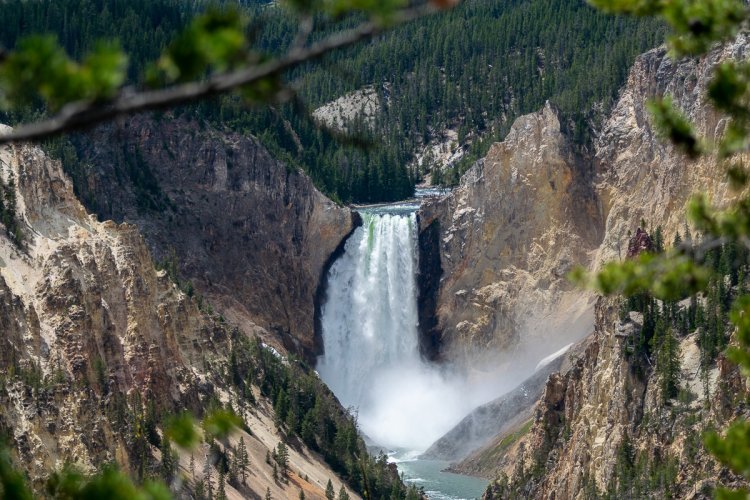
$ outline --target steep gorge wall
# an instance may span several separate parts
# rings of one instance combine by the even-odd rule
[[[577,154],[561,128],[558,112],[549,102],[541,112],[519,118],[504,141],[493,145],[486,157],[475,164],[463,177],[460,185],[448,197],[426,204],[419,214],[421,244],[438,256],[443,273],[439,285],[422,291],[425,297],[434,297],[435,311],[424,310],[421,322],[429,319],[432,312],[436,323],[432,335],[440,338],[444,358],[475,363],[484,356],[489,363],[501,352],[517,348],[522,344],[533,351],[540,340],[549,340],[538,353],[540,358],[587,333],[591,308],[590,300],[566,282],[565,277],[575,264],[587,261],[602,238],[602,222],[586,159]]]
[[[114,459],[127,462],[124,441],[117,438],[121,431],[103,415],[107,395],[128,394],[132,389],[152,398],[158,394],[157,404],[169,410],[179,407],[195,408],[207,394],[199,368],[228,337],[224,328],[204,315],[161,273],[156,272],[143,240],[133,225],[95,222],[75,199],[70,182],[55,163],[36,148],[26,147],[0,148],[0,164],[4,181],[14,180],[25,245],[22,251],[3,234],[0,238],[0,319],[3,323],[1,370],[8,376],[3,385],[12,383],[14,374],[23,374],[28,383],[14,382],[6,387],[8,400],[3,402],[3,422],[19,445],[18,453],[34,479],[41,476],[65,459],[90,467]]]
[[[637,58],[630,72],[628,80],[596,143],[595,164],[596,173],[595,185],[605,218],[604,239],[594,260],[594,267],[625,255],[628,229],[634,232],[636,222],[644,218],[652,230],[659,224],[663,226],[666,241],[670,241],[677,231],[686,232],[685,206],[694,193],[705,193],[717,206],[724,206],[735,194],[729,188],[722,166],[709,156],[693,162],[681,154],[670,144],[657,136],[646,108],[647,99],[658,96],[671,95],[676,104],[695,125],[697,132],[712,143],[720,137],[727,121],[704,101],[713,69],[720,61],[727,59],[745,59],[750,49],[750,38],[743,34],[734,43],[716,49],[700,59],[671,60],[665,48],[654,49]]]
[[[227,318],[249,332],[261,334],[267,341],[312,359],[322,349],[314,329],[315,298],[329,258],[358,222],[349,209],[338,206],[316,190],[308,177],[273,158],[253,136],[219,131],[190,119],[167,114],[135,117],[122,123],[105,126],[75,140],[82,168],[74,175],[78,192],[99,218],[132,223],[142,232],[151,251],[158,261],[177,255],[181,279],[188,280]]]
[[[160,455],[155,446],[145,443],[145,450],[138,448],[138,436],[144,439],[135,400],[152,405],[161,415],[187,410],[198,416],[206,410],[209,401],[231,402],[238,408],[239,396],[225,376],[233,343],[240,336],[226,322],[200,308],[197,300],[180,291],[164,272],[156,270],[145,241],[133,224],[96,221],[75,198],[72,183],[59,166],[38,148],[27,146],[0,147],[0,179],[5,190],[14,185],[16,216],[24,239],[19,247],[0,225],[0,434],[12,444],[12,455],[38,490],[50,473],[69,462],[89,473],[112,461],[136,475],[135,459]],[[332,480],[337,491],[342,483],[319,455],[297,441],[290,449],[291,478],[289,486],[274,479],[271,466],[265,463],[265,456],[283,437],[274,424],[272,404],[255,389],[257,401],[244,415],[246,425],[253,433],[241,432],[250,454],[250,481],[240,489],[227,485],[228,498],[261,498],[269,487],[275,499],[297,495],[303,487],[308,498],[323,499],[326,481]],[[208,449],[206,445],[195,451],[195,468],[201,472]],[[189,472],[189,456],[181,456],[181,474]],[[231,439],[235,446],[239,435]]]
[[[592,154],[578,154],[561,126],[558,114],[550,103],[539,112],[519,118],[504,141],[493,145],[485,158],[473,165],[450,195],[423,207],[420,213],[420,237],[426,253],[440,256],[430,259],[433,268],[442,270],[441,283],[423,289],[425,305],[421,320],[436,325],[422,332],[428,339],[439,338],[444,357],[473,359],[478,352],[502,351],[573,332],[566,340],[580,338],[593,327],[593,298],[570,286],[565,276],[576,264],[596,270],[605,261],[625,258],[628,235],[644,219],[651,230],[661,224],[668,242],[677,231],[686,232],[685,207],[692,193],[704,192],[720,207],[733,197],[720,166],[711,158],[691,161],[657,136],[645,105],[649,98],[668,94],[696,125],[698,132],[715,141],[727,122],[703,101],[712,69],[721,59],[745,57],[750,43],[745,35],[734,43],[716,50],[700,60],[672,61],[662,47],[638,57],[617,102],[598,135]],[[429,233],[437,228],[440,236]]]
[[[540,400],[535,407],[534,423],[528,433],[512,444],[495,462],[495,477],[506,478],[493,484],[484,498],[513,498],[519,494],[532,498],[594,498],[594,490],[601,494],[610,488],[617,468],[622,467],[624,440],[628,440],[634,460],[642,463],[645,470],[659,470],[666,475],[670,462],[674,463],[674,483],[668,493],[674,498],[710,498],[710,492],[718,481],[727,486],[742,485],[741,479],[717,463],[700,444],[701,433],[708,427],[723,428],[737,415],[746,415],[737,404],[748,392],[736,367],[722,357],[708,375],[708,398],[700,381],[697,335],[689,335],[680,341],[681,387],[691,392],[694,399],[683,402],[672,401],[665,405],[662,401],[658,375],[629,353],[626,347],[630,335],[637,334],[644,318],[635,312],[623,321],[619,316],[619,302],[615,299],[599,299],[596,308],[595,332],[586,342],[568,370],[550,377]],[[654,476],[653,495],[666,485],[664,478]]]
[[[483,346],[498,346],[501,350],[516,349],[526,341],[543,342],[555,336],[562,319],[572,313],[564,306],[583,302],[591,313],[592,295],[565,287],[564,274],[555,271],[578,264],[594,270],[607,261],[626,257],[629,231],[634,232],[643,218],[651,231],[660,224],[669,243],[677,231],[686,234],[685,207],[692,193],[705,192],[715,205],[726,205],[735,195],[726,184],[723,167],[710,157],[691,161],[657,136],[645,105],[649,98],[669,94],[708,140],[719,138],[727,121],[703,100],[713,67],[722,59],[747,57],[750,40],[745,34],[731,44],[716,49],[701,59],[672,61],[662,47],[638,57],[617,102],[598,135],[586,175],[578,178],[588,196],[578,200],[577,210],[550,211],[550,207],[572,206],[561,193],[545,187],[551,170],[576,172],[571,162],[548,156],[560,149],[553,140],[558,129],[548,109],[517,121],[511,134],[465,175],[455,193],[424,210],[422,227],[440,221],[440,262],[445,273],[438,290],[435,314],[447,352],[469,352]],[[574,350],[579,353],[572,368],[550,378],[535,412],[534,424],[526,437],[512,442],[499,435],[495,443],[503,442],[502,454],[490,445],[456,466],[455,470],[503,473],[525,487],[520,495],[537,498],[585,498],[595,485],[601,492],[607,488],[617,462],[617,451],[627,434],[635,449],[658,461],[658,453],[677,457],[679,497],[702,497],[715,476],[730,484],[737,479],[715,465],[695,441],[700,432],[693,419],[725,426],[735,409],[729,402],[746,391],[735,370],[723,359],[711,373],[711,410],[700,410],[700,401],[683,415],[677,410],[670,415],[658,399],[656,375],[637,376],[638,367],[625,356],[620,331],[639,325],[619,324],[614,304],[601,300],[594,314],[585,315],[584,333],[596,331]],[[682,386],[696,392],[696,338],[694,333],[681,340]],[[522,324],[528,320],[540,322],[541,335],[535,336]],[[522,233],[506,240],[503,235],[514,231],[513,221],[523,221]],[[487,285],[500,292],[492,304],[485,301]],[[525,171],[529,189],[525,193],[515,186]],[[508,491],[496,484],[493,496],[508,497]],[[514,159],[524,159],[517,172],[510,168]],[[543,123],[542,132],[527,123]],[[489,213],[495,226],[485,223]],[[545,240],[546,234],[559,236]]]

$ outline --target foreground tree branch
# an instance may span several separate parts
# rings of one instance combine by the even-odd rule
[[[374,36],[388,29],[437,12],[439,8],[430,3],[402,10],[393,14],[387,24],[370,21],[351,29],[330,36],[307,47],[297,44],[284,56],[267,62],[215,75],[203,81],[190,82],[152,91],[134,92],[126,87],[113,100],[106,102],[78,101],[65,105],[58,114],[46,120],[18,127],[10,133],[0,135],[0,144],[23,141],[36,141],[64,133],[86,128],[121,116],[149,110],[161,109],[204,99],[258,82],[319,58],[335,50],[347,47]]]

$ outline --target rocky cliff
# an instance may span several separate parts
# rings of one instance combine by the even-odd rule
[[[664,403],[657,373],[630,353],[628,346],[631,338],[643,328],[643,316],[633,312],[623,321],[619,312],[620,304],[616,299],[600,299],[596,306],[596,332],[587,340],[585,349],[567,372],[552,375],[537,406],[532,427],[495,458],[497,480],[488,489],[485,498],[513,498],[517,495],[533,498],[593,498],[607,491],[616,495],[629,490],[634,497],[708,498],[718,482],[729,487],[742,484],[741,479],[717,464],[701,445],[701,433],[710,428],[723,429],[734,416],[749,416],[736,404],[748,392],[737,369],[722,358],[707,374],[705,382],[700,379],[700,357],[695,333],[682,338],[679,345],[682,398]]]
[[[134,224],[142,232],[155,260],[177,263],[180,279],[188,282],[224,316],[248,332],[261,334],[268,342],[313,359],[321,347],[315,335],[314,320],[318,289],[331,256],[357,223],[355,214],[335,204],[317,191],[308,177],[274,159],[252,135],[220,132],[205,124],[168,114],[133,118],[121,123],[106,126],[75,140],[78,157],[71,169],[79,195],[99,218]]]
[[[432,268],[442,272],[441,281],[423,289],[422,323],[427,344],[438,341],[451,358],[469,357],[486,350],[516,348],[521,341],[551,338],[550,331],[577,332],[572,338],[589,333],[593,322],[592,301],[568,285],[565,275],[576,264],[596,269],[603,262],[627,257],[628,232],[635,232],[642,219],[652,229],[661,224],[667,242],[679,231],[685,232],[685,207],[691,195],[698,191],[709,194],[713,202],[721,206],[733,196],[719,166],[710,158],[691,161],[657,136],[645,105],[650,98],[669,94],[709,141],[718,138],[727,122],[704,102],[712,69],[721,59],[746,57],[749,44],[747,36],[741,36],[735,43],[715,50],[700,60],[672,61],[661,47],[638,57],[618,100],[598,134],[591,154],[574,147],[551,104],[536,113],[519,118],[504,141],[493,145],[485,158],[474,164],[451,195],[425,206],[420,214],[420,239]],[[542,331],[535,325],[546,324]]]
[[[540,112],[519,118],[504,141],[493,145],[486,157],[475,164],[463,177],[459,186],[447,197],[424,206],[420,214],[420,242],[424,254],[433,254],[434,268],[442,269],[442,279],[431,288],[423,288],[420,325],[435,325],[422,335],[428,339],[438,337],[444,357],[454,360],[494,359],[499,352],[523,346],[541,357],[586,334],[591,322],[591,304],[589,298],[572,288],[564,278],[575,264],[587,261],[602,238],[600,208],[591,182],[591,164],[575,151],[561,127],[558,111],[549,103]],[[543,338],[546,344],[542,350],[535,349]]]
[[[69,462],[88,472],[114,461],[134,474],[154,474],[152,467],[158,463],[157,433],[145,438],[143,425],[151,418],[186,409],[200,416],[211,402],[248,408],[226,375],[230,353],[244,336],[179,289],[163,271],[157,271],[143,237],[134,225],[98,221],[86,212],[73,193],[72,183],[63,173],[59,162],[50,160],[39,148],[26,146],[0,147],[0,184],[3,194],[3,214],[10,208],[19,231],[10,236],[3,228],[0,237],[0,430],[13,446],[12,453],[37,488],[52,471]],[[256,402],[244,413],[246,428],[241,434],[249,448],[251,481],[245,486],[226,486],[230,498],[261,497],[269,487],[275,498],[296,497],[301,487],[309,498],[324,498],[325,483],[331,478],[338,492],[341,482],[320,456],[299,442],[290,447],[291,476],[289,485],[275,480],[264,456],[283,438],[273,420],[273,408],[255,387]],[[208,449],[204,446],[195,453],[195,467],[200,475]],[[183,455],[181,474],[188,474],[189,457]],[[236,446],[238,434],[225,446]],[[214,470],[214,489],[218,477]]]
[[[726,121],[705,103],[704,97],[713,67],[722,59],[747,57],[750,40],[744,35],[731,44],[716,49],[701,59],[672,61],[661,47],[638,57],[618,100],[599,133],[590,158],[565,155],[565,137],[552,107],[517,121],[508,137],[468,172],[452,195],[426,208],[421,219],[423,236],[438,227],[436,266],[444,270],[442,281],[433,287],[435,328],[429,334],[440,338],[451,352],[464,353],[490,346],[515,350],[527,340],[554,339],[574,303],[573,317],[583,317],[581,332],[597,330],[585,343],[585,351],[570,370],[550,378],[530,429],[517,427],[498,437],[455,469],[465,471],[492,471],[512,478],[495,484],[488,497],[584,498],[607,489],[625,449],[649,471],[674,478],[679,497],[702,497],[717,477],[726,484],[737,480],[707,457],[698,437],[705,424],[725,425],[735,408],[729,403],[745,390],[728,363],[720,359],[711,372],[708,395],[686,403],[663,404],[658,398],[658,382],[652,366],[638,364],[625,354],[623,330],[632,334],[640,328],[637,315],[621,324],[612,302],[600,302],[594,314],[580,316],[591,303],[587,293],[566,288],[563,272],[576,264],[595,270],[605,261],[627,258],[630,242],[634,252],[649,242],[638,228],[642,220],[651,231],[659,225],[668,243],[677,232],[686,233],[685,207],[692,193],[705,192],[716,205],[724,205],[735,195],[724,180],[723,167],[710,158],[690,161],[656,135],[645,105],[649,98],[668,94],[710,141],[720,136]],[[695,331],[680,336],[681,388],[685,394],[697,392],[697,343]],[[526,318],[538,323],[543,333],[535,337]],[[669,471],[656,467],[668,463]]]
[[[670,241],[677,231],[686,232],[685,206],[691,195],[700,192],[707,194],[714,203],[721,206],[733,197],[721,168],[710,156],[692,162],[656,134],[646,107],[647,100],[656,96],[672,95],[675,103],[696,126],[697,132],[712,142],[720,136],[726,123],[725,119],[706,104],[705,97],[713,69],[719,61],[731,58],[744,60],[750,47],[750,40],[745,34],[730,45],[716,49],[700,59],[671,60],[664,48],[655,49],[637,58],[630,72],[627,83],[596,142],[594,165],[597,173],[595,187],[604,218],[604,237],[594,261],[594,268],[603,262],[624,257],[627,251],[628,231],[635,232],[639,220],[644,219],[652,230],[659,224],[663,227],[666,241]]]

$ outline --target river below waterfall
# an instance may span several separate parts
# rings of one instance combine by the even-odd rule
[[[396,454],[391,456],[392,460],[396,463],[406,482],[423,488],[430,500],[464,500],[480,498],[486,489],[488,481],[484,479],[447,472],[444,471],[450,464],[444,461],[432,460],[424,460],[416,458],[404,457]]]
[[[321,308],[321,324],[325,354],[318,361],[316,370],[344,405],[357,413],[360,428],[369,441],[386,450],[409,482],[422,486],[432,499],[474,498],[482,494],[487,481],[440,472],[448,464],[414,459],[480,402],[473,390],[468,390],[466,377],[424,361],[419,354],[418,332],[417,283],[418,256],[416,211],[420,205],[418,201],[359,208],[363,223],[348,240],[343,253],[331,267],[327,277],[326,299]]]

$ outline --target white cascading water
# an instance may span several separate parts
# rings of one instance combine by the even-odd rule
[[[362,213],[363,223],[347,241],[344,253],[331,267],[328,277],[327,299],[320,312],[325,353],[318,361],[317,370],[344,406],[356,408],[363,432],[381,446],[417,451],[424,450],[471,408],[472,402],[463,394],[459,384],[449,383],[438,369],[422,361],[419,352],[416,271],[418,260],[416,240],[416,217],[414,213]]]

